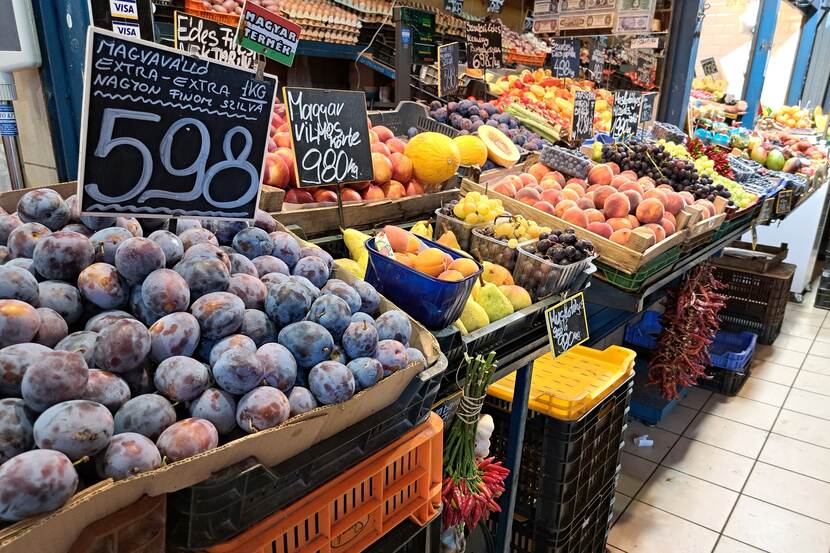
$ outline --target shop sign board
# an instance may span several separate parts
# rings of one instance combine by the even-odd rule
[[[500,68],[502,64],[502,38],[499,24],[491,22],[478,22],[468,21],[466,27],[468,68],[485,69]]]
[[[295,168],[298,187],[308,187],[370,181],[373,177],[372,163],[365,97],[364,92],[285,87],[283,92],[292,143],[296,161]]]
[[[237,44],[235,38],[237,30],[233,27],[185,13],[176,11],[174,15],[174,44],[178,49],[222,62],[250,69],[256,69],[256,54],[252,51]]]
[[[97,215],[167,218],[171,217],[253,219],[258,200],[269,127],[277,80],[268,74],[259,81],[253,72],[144,41],[127,39],[112,32],[90,27],[87,42],[78,183],[78,193],[82,214]]]
[[[563,78],[577,78],[579,70],[579,59],[580,41],[576,38],[557,38],[551,40],[551,55],[552,73],[554,77]]]
[[[583,292],[580,292],[549,308],[545,312],[545,318],[552,355],[555,358],[564,353],[573,347],[582,343],[589,339],[589,332]]]
[[[593,124],[595,109],[595,94],[590,91],[575,91],[572,127],[572,137],[579,141],[594,137]]]
[[[239,20],[239,24],[236,41],[243,47],[265,56],[289,67],[293,64],[294,59],[299,43],[301,27],[285,18],[251,2],[246,2]]]
[[[449,94],[454,94],[458,88],[459,46],[458,42],[454,42],[449,44],[438,47],[438,71],[439,75],[438,82],[438,93],[439,97],[443,97]]]
[[[640,119],[640,115],[642,100],[642,93],[638,91],[627,91],[623,90],[614,92],[614,100],[612,114],[612,120],[611,135],[616,140],[624,140],[633,137],[637,132]]]

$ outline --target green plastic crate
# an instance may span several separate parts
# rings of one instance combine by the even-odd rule
[[[673,265],[680,257],[682,248],[678,245],[662,253],[654,259],[643,266],[636,273],[630,274],[611,267],[596,259],[594,262],[602,276],[606,281],[615,286],[630,291],[636,291],[644,284],[646,280],[653,276],[662,270]]]

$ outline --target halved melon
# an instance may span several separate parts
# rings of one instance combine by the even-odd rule
[[[503,167],[510,167],[518,162],[520,155],[519,150],[509,137],[498,129],[488,125],[483,125],[478,128],[478,135],[487,147],[489,158],[495,163]]]

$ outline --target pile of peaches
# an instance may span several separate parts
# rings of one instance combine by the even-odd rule
[[[415,235],[398,227],[387,225],[382,229],[391,246],[395,260],[415,270],[440,280],[451,281],[460,281],[478,272],[480,268],[476,262],[469,258],[454,258],[438,248],[428,247]]]
[[[598,164],[592,167],[585,180],[577,178],[566,179],[562,173],[555,171],[540,163],[535,163],[525,173],[507,176],[494,186],[493,191],[513,198],[564,220],[574,226],[580,227],[620,244],[626,244],[633,229],[642,228],[651,230],[657,243],[675,233],[677,224],[675,217],[686,205],[697,204],[703,206],[711,217],[715,215],[715,206],[707,200],[695,200],[690,192],[676,192],[668,185],[656,186],[654,180],[649,177],[639,177],[632,171],[621,171],[615,163]]]
[[[411,160],[403,153],[407,142],[400,138],[396,138],[391,130],[383,126],[374,126],[370,125],[369,135],[371,146],[374,179],[370,182],[355,183],[342,187],[341,195],[344,202],[352,201],[394,199],[423,194],[425,189],[413,177],[413,166]],[[295,160],[284,104],[277,99],[272,115],[269,134],[268,151],[265,160],[264,184],[286,190],[285,202],[295,204],[321,203],[336,204],[337,196],[334,187],[296,188]]]

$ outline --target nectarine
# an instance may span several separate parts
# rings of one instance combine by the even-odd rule
[[[406,142],[398,138],[392,138],[386,142],[386,145],[392,153],[403,153],[406,146]]]
[[[518,175],[524,186],[534,185],[538,185],[538,179],[533,175],[529,173],[522,173]]]
[[[641,197],[644,193],[643,187],[639,183],[628,181],[620,186],[618,190],[621,192],[629,191],[636,191]]]
[[[672,190],[668,190],[670,191],[665,191],[667,201],[665,205],[666,212],[676,215],[678,213],[685,207],[685,203],[682,197],[677,193]]]
[[[414,180],[410,180],[406,185],[405,190],[406,188],[406,196],[414,196],[421,195],[425,193],[424,189],[418,181]]]
[[[662,220],[665,211],[662,203],[657,198],[651,197],[643,200],[639,205],[636,211],[636,218],[642,223],[658,223]]]
[[[385,198],[383,190],[379,186],[371,185],[365,189],[362,194],[364,200],[381,200]]]
[[[575,226],[583,228],[587,227],[588,222],[585,214],[583,210],[576,206],[568,209],[562,214],[562,219],[571,224]]]
[[[566,188],[562,190],[561,197],[566,200],[571,200],[576,202],[582,195],[571,188]]]
[[[620,173],[621,176],[627,176],[630,180],[635,181],[638,179],[638,175],[632,170],[625,170]]]
[[[659,242],[665,239],[666,235],[665,229],[659,224],[650,223],[643,226],[643,228],[646,228],[652,231],[655,236],[656,242]]]
[[[398,199],[406,196],[406,190],[403,185],[399,181],[392,180],[382,185],[382,190],[386,199]]]
[[[511,198],[515,196],[517,191],[513,184],[505,179],[496,184],[493,188],[493,191],[500,194],[511,197]]]
[[[603,213],[606,218],[619,218],[627,216],[630,210],[630,204],[627,196],[623,193],[615,192],[607,197],[604,203]]]
[[[658,199],[661,204],[665,208],[668,201],[667,196],[665,191],[656,188],[645,192],[644,196],[644,200],[654,198]]]
[[[630,182],[634,182],[626,175],[621,173],[622,174],[614,176],[610,184],[613,188],[619,189],[623,185]]]
[[[391,153],[390,149],[382,142],[377,142],[370,145],[370,151],[376,153],[380,153],[388,157]]]
[[[380,142],[385,142],[393,138],[394,138],[394,134],[388,127],[380,125],[372,126],[372,129],[376,134]]]
[[[616,175],[620,173],[620,169],[618,165],[614,162],[609,162],[605,165],[608,165],[611,169],[614,175]]]
[[[341,190],[341,197],[343,202],[352,201],[361,201],[362,199],[360,193],[353,189],[348,187],[343,187]]]
[[[607,239],[611,236],[614,230],[610,225],[604,222],[590,222],[587,226],[587,230],[594,233],[599,235]]]
[[[669,236],[675,233],[675,224],[668,219],[664,217],[661,221],[660,225],[663,227],[666,236]]]
[[[593,199],[585,196],[581,196],[576,200],[577,206],[584,210],[590,209],[594,209],[594,204]]]
[[[389,158],[382,154],[375,152],[371,154],[372,158],[373,172],[373,178],[372,182],[377,185],[381,185],[391,180],[392,172],[392,164]]]

